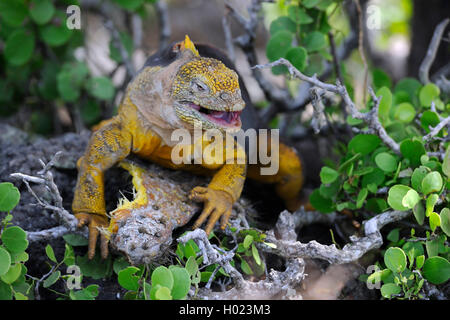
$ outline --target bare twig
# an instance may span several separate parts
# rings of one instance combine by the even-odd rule
[[[419,77],[420,81],[424,84],[430,82],[429,75],[429,71],[434,60],[444,31],[450,21],[449,17],[438,24],[435,30],[429,46],[426,55],[419,68]]]
[[[336,85],[325,83],[319,80],[316,75],[309,77],[298,71],[288,60],[281,58],[278,60],[267,64],[254,66],[251,68],[269,68],[280,65],[283,65],[287,67],[290,74],[295,77],[311,84],[312,85],[327,91],[340,95],[343,100],[349,109],[351,116],[354,118],[362,120],[368,125],[369,130],[377,134],[385,144],[389,146],[396,154],[400,154],[400,146],[389,136],[384,128],[381,124],[378,118],[378,109],[380,101],[380,98],[376,96],[370,87],[369,90],[374,102],[374,107],[369,112],[365,113],[360,112],[350,97],[345,86],[338,81],[337,80]]]
[[[226,9],[227,11],[222,18],[222,24],[224,32],[225,38],[225,42],[227,50],[228,55],[231,61],[235,62],[235,55],[233,41],[230,24],[229,17],[229,9]]]
[[[450,116],[444,119],[429,132],[431,133],[429,133],[423,137],[423,141],[426,142],[428,142],[439,133],[442,129],[450,124]]]
[[[357,9],[359,24],[358,46],[358,48],[364,67],[364,81],[363,88],[367,88],[368,74],[368,66],[364,51],[364,29],[363,14],[360,2],[359,0],[354,0]],[[364,89],[363,103],[366,104],[367,100],[366,99],[366,92]]]

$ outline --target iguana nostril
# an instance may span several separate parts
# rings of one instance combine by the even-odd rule
[[[223,91],[220,95],[220,97],[222,100],[226,100],[230,99],[230,95],[228,93],[224,92]]]

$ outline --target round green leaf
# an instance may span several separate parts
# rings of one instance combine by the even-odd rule
[[[352,138],[348,145],[348,149],[354,153],[359,153],[363,156],[370,153],[376,149],[381,142],[381,140],[378,136],[371,134],[359,134]]]
[[[426,195],[433,192],[438,192],[441,190],[443,183],[442,177],[439,172],[434,171],[429,173],[423,178],[422,183],[422,192]]]
[[[289,31],[281,31],[276,34],[270,38],[269,42],[267,43],[266,52],[267,57],[270,61],[274,61],[280,58],[284,58],[287,52],[291,47],[292,40],[293,36]]]
[[[12,253],[19,253],[23,251],[28,247],[28,242],[26,232],[21,228],[17,226],[13,226],[5,229],[2,234],[1,238],[5,247]]]
[[[253,242],[254,239],[252,235],[246,235],[243,242],[243,245],[245,249],[248,249]]]
[[[311,205],[316,209],[323,213],[330,213],[334,211],[333,202],[329,199],[325,198],[320,194],[320,190],[316,188],[311,194],[309,198]]]
[[[421,164],[420,159],[423,154],[426,154],[426,151],[422,142],[417,140],[407,139],[402,142],[400,146],[400,150],[402,154],[405,158],[409,159],[411,164],[414,166],[417,166]]]
[[[119,271],[118,276],[118,281],[120,285],[124,288],[128,290],[135,291],[139,289],[139,277],[134,275],[135,273],[139,271],[139,268],[131,266]]]
[[[422,202],[418,202],[414,208],[413,209],[413,213],[419,225],[423,225],[425,217],[425,210],[423,206]]]
[[[424,177],[428,174],[429,170],[428,168],[424,166],[420,166],[420,167],[415,169],[411,177],[411,184],[414,189],[420,192],[422,192],[422,181]]]
[[[294,67],[298,69],[299,71],[303,71],[305,68],[307,64],[307,51],[302,47],[295,47],[289,49],[286,54],[286,59],[290,61]]]
[[[75,85],[74,84],[73,78],[71,73],[66,71],[65,71],[58,73],[57,80],[57,88],[60,95],[63,100],[67,102],[73,102],[77,100],[79,98],[80,94],[80,89]]]
[[[326,47],[327,43],[326,38],[324,34],[318,31],[314,31],[312,32],[307,34],[307,35],[304,40],[304,45],[307,51],[309,52],[313,52],[318,51]]]
[[[405,211],[411,209],[403,205],[403,200],[410,190],[414,190],[407,186],[398,184],[399,185],[395,185],[389,189],[387,202],[394,210]]]
[[[55,9],[51,1],[49,0],[35,0],[30,3],[30,12],[29,10],[30,15],[34,22],[35,22],[40,25],[46,24],[52,18],[55,11]]]
[[[19,264],[12,265],[7,272],[1,276],[0,275],[0,279],[4,282],[8,284],[11,284],[16,281],[19,277],[21,273],[22,269],[22,264],[19,263]]]
[[[155,298],[158,300],[172,300],[172,298],[171,294],[170,289],[166,287],[161,286],[156,290],[155,294]]]
[[[88,239],[81,235],[73,233],[68,233],[63,236],[63,238],[69,245],[74,246],[87,246],[88,244]]]
[[[325,166],[321,168],[320,174],[321,182],[324,184],[329,184],[333,182],[339,177],[339,173],[335,170],[326,166]]]
[[[49,259],[54,262],[57,263],[56,257],[55,256],[54,251],[50,244],[48,244],[45,248],[46,254]]]
[[[413,78],[404,78],[398,82],[395,87],[395,91],[396,93],[402,91],[407,92],[409,96],[410,101],[412,101],[415,96],[416,96],[419,90],[422,86],[420,82],[417,79]]]
[[[440,94],[440,89],[436,85],[432,83],[429,83],[424,86],[421,89],[419,93],[419,99],[422,107],[430,107],[433,100],[438,98]]]
[[[450,178],[450,146],[448,146],[446,151],[444,157],[442,165],[442,169],[443,173],[448,177],[446,178]]]
[[[44,280],[43,285],[44,288],[47,288],[51,286],[55,283],[57,282],[61,275],[61,273],[58,269],[58,271],[53,272],[49,277]]]
[[[450,209],[448,208],[443,208],[440,213],[441,224],[441,228],[445,233],[448,236],[450,236]]]
[[[422,114],[421,119],[421,126],[428,134],[430,131],[430,127],[434,128],[440,121],[439,117],[437,113],[429,110],[425,110]]]
[[[416,112],[414,108],[410,103],[406,102],[404,102],[395,107],[395,111],[394,116],[395,119],[404,123],[408,123],[412,121],[414,118],[416,114]]]
[[[395,295],[400,293],[401,292],[401,288],[396,284],[392,283],[385,283],[380,289],[381,295],[386,298],[391,298],[392,295]]]
[[[415,190],[411,189],[407,191],[407,192],[403,198],[402,201],[402,206],[406,207],[410,209],[414,208],[417,203],[418,203],[420,199],[419,195]]]
[[[384,261],[387,268],[396,273],[400,273],[404,271],[406,267],[407,263],[406,255],[405,254],[403,250],[397,247],[391,247],[386,250],[384,257]]]
[[[293,33],[297,33],[297,27],[295,23],[292,20],[285,16],[282,16],[272,21],[270,25],[269,31],[272,36],[276,34],[277,32],[282,31],[289,31]]]
[[[33,34],[28,31],[22,30],[24,29],[20,29],[13,32],[8,38],[5,45],[4,51],[4,55],[9,64],[16,66],[20,66],[24,64],[29,61],[33,54],[35,43],[35,39]]]
[[[375,158],[375,162],[379,168],[386,172],[392,172],[396,170],[398,165],[398,162],[396,158],[392,155],[386,152],[380,152]]]
[[[288,7],[288,17],[294,22],[298,24],[308,24],[313,22],[314,20],[307,14],[305,10],[297,5],[292,5]]]
[[[434,284],[441,284],[447,282],[450,277],[450,262],[446,259],[438,256],[434,256],[426,260],[423,269],[423,273],[425,278],[429,281]]]
[[[429,216],[429,222],[431,230],[434,232],[439,225],[440,227],[441,222],[440,215],[435,212],[431,212]]]
[[[10,255],[8,251],[1,247],[0,248],[0,276],[1,276],[7,273],[10,267],[11,263],[11,259]]]
[[[375,169],[371,172],[363,176],[361,181],[361,185],[362,187],[366,187],[371,184],[373,184],[377,186],[379,186],[384,182],[385,176],[384,172],[382,170],[378,168],[373,168]]]
[[[104,77],[96,77],[89,79],[87,83],[87,89],[90,94],[95,97],[102,100],[109,100],[113,98],[114,96],[115,90],[112,82],[110,78]]]
[[[51,24],[45,25],[40,28],[40,36],[44,42],[50,46],[55,47],[60,46],[66,43],[71,37],[74,31],[66,27],[66,18],[64,14],[58,12],[53,19]]]
[[[434,207],[438,200],[439,200],[439,196],[437,194],[433,193],[428,196],[426,200],[426,216],[428,217],[434,211]]]
[[[172,288],[174,283],[174,279],[172,274],[169,270],[169,269],[163,266],[158,266],[152,273],[151,278],[152,286],[154,286],[158,284],[162,286],[163,287],[167,287],[170,291]]]
[[[381,69],[377,68],[373,70],[372,75],[374,85],[376,89],[383,87],[390,88],[392,84],[392,82],[388,74]]]
[[[0,211],[5,212],[10,212],[18,203],[20,199],[20,193],[16,187],[11,183],[7,182],[2,182],[4,183],[0,183]]]
[[[0,14],[3,21],[8,25],[12,27],[16,27],[20,26],[26,17],[28,13],[28,11],[25,5],[23,0],[0,0]]]
[[[188,271],[184,268],[179,267],[175,266],[170,266],[169,269],[172,274],[173,278],[173,286],[171,292],[172,298],[177,300],[185,298],[190,288],[191,283],[190,278]]]

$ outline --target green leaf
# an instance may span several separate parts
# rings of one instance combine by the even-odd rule
[[[19,27],[23,22],[27,16],[28,12],[23,0],[0,0],[0,14],[3,21],[8,25],[12,27]]]
[[[243,242],[243,245],[245,249],[248,249],[253,242],[254,239],[253,236],[249,235],[246,235]]]
[[[14,226],[5,228],[1,236],[4,245],[10,252],[15,253],[19,253],[25,250],[28,246],[28,242],[26,232],[18,226]]]
[[[312,32],[307,34],[307,35],[304,40],[304,46],[308,52],[313,52],[318,51],[326,47],[327,43],[327,42],[326,38],[324,34],[318,31],[314,31]]]
[[[258,251],[255,245],[253,243],[252,245],[252,255],[257,265],[261,265],[262,262]]]
[[[392,229],[389,233],[386,238],[388,238],[386,239],[392,242],[398,242],[399,240],[399,228],[394,228],[396,229]]]
[[[4,56],[9,64],[16,66],[20,66],[28,62],[32,56],[34,51],[35,43],[35,39],[33,34],[28,31],[22,29],[18,29],[13,32],[8,38],[5,44],[4,51]]]
[[[19,292],[15,292],[14,294],[14,298],[19,301],[24,300],[28,300],[29,298],[25,295]]]
[[[311,8],[315,6],[320,2],[322,1],[320,0],[303,0],[302,3],[303,6],[307,8]]]
[[[421,127],[426,131],[424,132],[429,133],[430,131],[430,127],[434,128],[440,122],[439,115],[435,112],[429,110],[425,110],[422,114],[420,121],[421,121]]]
[[[185,298],[187,294],[189,291],[191,283],[190,276],[189,272],[184,268],[183,268],[176,266],[170,266],[169,269],[172,274],[173,278],[173,286],[171,292],[172,298],[177,300]]]
[[[139,277],[134,275],[139,271],[139,268],[132,266],[131,266],[121,270],[118,274],[118,283],[124,288],[128,290],[135,291],[139,290]]]
[[[335,170],[326,166],[325,166],[321,168],[320,174],[321,182],[324,184],[329,184],[333,182],[339,177],[339,173]]]
[[[0,276],[0,278],[3,282],[7,284],[11,284],[16,281],[19,277],[21,273],[22,268],[22,264],[19,263],[19,264],[12,265],[6,273]]]
[[[422,183],[422,192],[426,195],[433,192],[440,192],[441,188],[442,188],[443,182],[442,178],[439,172],[434,171],[429,173],[423,178]]]
[[[116,259],[115,258],[113,265],[113,269],[116,274],[117,274],[122,270],[130,266],[130,265],[126,259],[125,257],[120,257]]]
[[[372,184],[378,187],[379,186],[384,182],[385,178],[384,172],[380,169],[378,168],[374,168],[374,170],[368,174],[364,175],[361,181],[361,186],[363,187],[367,187]]]
[[[54,14],[55,10],[54,6],[50,0],[35,0],[30,3],[30,16],[36,24],[41,25],[45,24],[50,21]]]
[[[66,102],[74,102],[79,98],[80,94],[80,88],[74,84],[73,75],[69,72],[63,71],[58,74],[57,79],[57,88],[60,95],[62,99]]]
[[[56,18],[52,19],[56,22],[40,27],[40,36],[43,41],[48,45],[52,47],[56,47],[61,46],[68,42],[74,32],[74,31],[66,27],[66,17],[58,12]]]
[[[64,241],[72,246],[87,246],[88,244],[88,239],[81,235],[73,233],[68,233],[63,236]]]
[[[425,262],[423,269],[423,274],[425,278],[429,281],[434,284],[441,284],[447,282],[450,277],[450,264],[448,260],[438,256],[429,258]]]
[[[115,89],[112,82],[109,78],[101,76],[102,77],[96,77],[89,79],[87,83],[86,88],[91,95],[99,99],[104,100],[109,100],[113,98],[114,97]]]
[[[425,217],[425,210],[421,201],[416,204],[416,205],[413,209],[413,213],[419,225],[423,225]]]
[[[392,155],[386,152],[382,152],[377,154],[375,158],[375,162],[379,168],[386,172],[392,172],[396,170],[398,165],[398,162],[396,158]]]
[[[134,48],[133,45],[133,40],[128,33],[124,32],[120,32],[119,34],[119,38],[128,55],[128,57],[131,57],[133,53]],[[116,47],[116,42],[115,40],[111,40],[109,44],[110,54],[111,59],[119,63],[123,62],[123,58],[120,52],[120,49]]]
[[[297,27],[295,23],[292,20],[285,16],[282,16],[272,21],[270,25],[269,31],[271,36],[275,35],[277,32],[282,31],[289,31],[295,34],[297,31]]]
[[[421,269],[424,264],[425,258],[425,256],[423,255],[421,255],[416,258],[416,269]]]
[[[426,202],[426,210],[425,212],[427,217],[429,217],[432,212],[433,212],[435,204],[436,204],[439,199],[438,195],[436,194],[431,194],[427,197]]]
[[[169,269],[163,266],[158,266],[152,273],[151,278],[152,286],[154,286],[158,284],[162,286],[162,287],[166,287],[170,290],[171,290],[173,286],[174,280],[173,276]]]
[[[419,91],[419,90],[422,86],[420,82],[417,79],[413,78],[404,78],[398,82],[395,87],[395,91],[396,93],[402,91],[406,92],[408,94],[410,101],[412,101]]]
[[[426,241],[426,246],[428,257],[433,257],[438,255],[439,251],[439,239],[436,238],[436,239]]]
[[[8,182],[2,182],[4,183],[0,183],[0,211],[7,212],[11,211],[18,203],[20,199],[20,193],[18,190],[12,183]]]
[[[288,50],[286,54],[286,59],[292,63],[292,65],[300,71],[303,71],[307,65],[307,57],[308,55],[306,50],[302,47],[293,47]]]
[[[161,286],[156,290],[155,295],[156,300],[172,300],[172,295],[171,297],[170,289],[166,287],[162,286]]]
[[[269,61],[274,61],[280,58],[285,58],[286,54],[291,47],[293,36],[291,32],[285,31],[280,31],[271,37],[267,44],[266,49],[266,54]]]
[[[320,194],[320,190],[319,189],[315,189],[310,195],[309,199],[312,206],[316,209],[323,213],[330,213],[334,211],[333,202],[329,199],[325,198]]]
[[[381,142],[381,140],[378,136],[370,134],[365,135],[363,134],[359,134],[352,138],[348,145],[348,150],[354,153],[354,154],[359,153],[363,156],[368,154],[375,150]]]
[[[412,121],[414,118],[416,114],[415,108],[409,103],[408,102],[404,102],[395,107],[394,118],[399,121],[404,123],[408,123]]]
[[[252,269],[250,267],[246,261],[242,259],[241,262],[241,268],[244,273],[248,275],[252,275],[253,273]]]
[[[56,257],[55,256],[54,251],[50,244],[46,244],[48,245],[45,247],[46,254],[49,259],[54,262],[57,263]]]
[[[99,279],[107,277],[112,273],[112,266],[111,255],[106,259],[102,259],[99,253],[97,252],[93,259],[89,259],[87,254],[83,256],[76,256],[76,263],[80,268],[83,276],[90,277],[94,279]]]
[[[430,170],[427,167],[423,166],[419,166],[421,167],[415,169],[411,177],[411,184],[413,188],[419,192],[422,192],[422,181],[424,177],[428,174]]]
[[[402,205],[410,209],[413,209],[420,200],[419,194],[414,190],[412,189],[410,189],[405,195],[402,200]]]
[[[392,295],[396,295],[400,293],[401,292],[401,288],[396,284],[392,283],[387,283],[383,285],[380,290],[382,296],[390,299]]]
[[[70,245],[66,243],[65,245],[64,260],[63,260],[65,265],[68,266],[75,264],[75,256],[74,249]]]
[[[442,169],[443,173],[448,177],[446,178],[450,178],[450,146],[448,146],[445,154],[444,157],[442,165]]]
[[[417,140],[407,139],[402,142],[400,146],[400,150],[402,154],[405,158],[409,159],[412,166],[417,166],[421,164],[420,159],[423,154],[426,154],[426,151],[422,142]]]
[[[381,69],[380,69],[377,68],[372,71],[372,75],[374,86],[377,89],[383,87],[390,88],[392,84],[392,82],[388,74]],[[378,93],[377,96],[379,96]]]
[[[44,280],[43,285],[44,288],[47,288],[51,286],[55,283],[57,282],[61,275],[61,272],[59,271],[54,271],[49,277]]]
[[[439,97],[440,93],[440,89],[436,85],[432,83],[428,83],[421,88],[419,94],[419,99],[422,107],[430,107],[433,100],[437,99]]]
[[[409,191],[416,191],[405,185],[396,184],[398,185],[395,185],[389,189],[387,202],[394,210],[405,211],[412,209],[404,205],[403,200],[407,195]],[[414,195],[410,193],[408,197],[412,197],[415,198],[415,195]],[[405,203],[406,204],[410,204],[408,199]]]
[[[407,263],[406,256],[403,250],[397,247],[391,247],[386,250],[384,257],[384,261],[387,268],[396,273],[400,273],[404,271],[406,267]]]
[[[298,24],[308,24],[313,22],[314,20],[307,14],[305,10],[297,5],[292,5],[287,8],[288,13],[288,17],[294,22]]]
[[[381,97],[380,104],[379,102],[378,116],[382,124],[384,124],[388,121],[389,117],[389,114],[392,103],[392,94],[389,88],[387,87],[382,87],[376,93],[377,97]]]
[[[441,224],[441,228],[447,236],[450,236],[450,209],[448,208],[443,208],[440,213]]]
[[[114,0],[118,5],[124,9],[131,11],[134,11],[140,7],[144,2],[144,0]]]
[[[358,208],[358,209],[362,207],[364,202],[367,197],[368,193],[368,190],[366,188],[362,188],[359,192],[357,196],[356,204],[356,208]]]
[[[431,212],[431,214],[429,216],[429,222],[431,230],[434,232],[439,225],[440,227],[441,222],[439,214],[438,214],[435,212]]]
[[[186,263],[186,266],[185,266],[187,270],[191,276],[195,276],[197,274],[198,270],[198,265],[195,259],[195,257],[189,257]]]

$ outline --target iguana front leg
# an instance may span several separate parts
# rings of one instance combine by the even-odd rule
[[[91,260],[94,257],[96,244],[99,233],[99,229],[103,227],[108,227],[109,223],[106,214],[104,195],[104,172],[118,162],[122,160],[130,153],[132,141],[132,137],[130,133],[124,129],[118,119],[115,117],[112,121],[108,122],[98,130],[93,133],[86,151],[83,157],[78,160],[78,168],[79,172],[72,207],[73,211],[79,222],[78,226],[81,227],[87,225],[89,229],[89,237],[88,256]],[[108,254],[108,241],[105,235],[101,234],[101,254],[104,259]]]
[[[209,219],[205,229],[206,233],[209,234],[220,217],[221,219],[220,226],[222,230],[225,229],[232,211],[232,207],[235,201],[240,197],[244,184],[246,172],[246,164],[225,164],[214,176],[207,188],[203,187],[197,187],[192,190],[190,195],[190,199],[196,201],[204,203],[204,208],[200,216],[194,224],[194,228],[200,227],[209,216]]]

